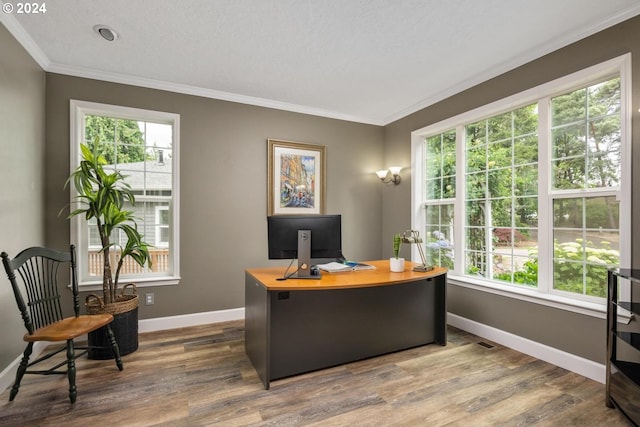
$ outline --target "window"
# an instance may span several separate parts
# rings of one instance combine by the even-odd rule
[[[413,178],[413,227],[425,234],[425,248],[434,263],[450,268],[450,276],[478,287],[528,295],[543,295],[547,299],[593,307],[605,305],[607,268],[628,264],[630,259],[629,222],[624,212],[630,212],[630,165],[623,160],[630,149],[629,122],[629,56],[625,56],[414,132],[412,154],[416,169]]]
[[[105,169],[119,170],[123,174],[135,197],[135,205],[127,207],[136,213],[138,229],[142,232],[145,241],[152,245],[150,252],[152,263],[151,268],[142,268],[131,259],[127,259],[121,273],[122,278],[135,280],[138,285],[151,284],[175,284],[179,280],[178,235],[178,190],[179,116],[174,114],[78,101],[71,101],[72,143],[72,159],[71,170],[76,170],[80,160],[80,143],[86,144],[92,149],[97,148],[107,162]],[[79,215],[72,219],[72,241],[78,249],[78,268],[80,283],[85,286],[101,283],[102,269],[101,244],[94,220],[87,221]],[[112,240],[118,245],[124,243],[126,235],[112,235]]]
[[[456,188],[456,136],[455,131],[449,131],[425,138],[425,154],[426,178],[425,182],[426,196],[424,213],[425,239],[427,246],[425,253],[429,255],[429,262],[452,269],[454,268],[453,249],[454,209],[453,201],[455,200]]]
[[[156,206],[155,225],[155,247],[168,247],[169,243],[169,210],[168,206],[164,205],[165,206]]]
[[[528,274],[531,253],[537,249],[538,174],[538,125],[536,105],[530,105],[464,126],[466,167],[465,174],[465,208],[466,212],[465,237],[465,257],[466,273],[496,280],[525,285],[536,285],[535,275]]]
[[[620,78],[616,77],[552,98],[550,103],[551,117],[551,165],[553,213],[553,288],[559,290],[606,298],[606,288],[607,268],[620,265],[620,210],[615,191],[620,187],[621,145],[621,103]]]

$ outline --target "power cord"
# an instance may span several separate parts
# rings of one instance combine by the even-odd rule
[[[287,274],[287,273],[293,264],[295,260],[295,258],[293,258],[290,263],[289,265],[286,269],[283,275],[283,277],[278,278],[275,280],[281,281],[286,280],[290,278],[294,275],[299,271],[299,268],[289,274]]]

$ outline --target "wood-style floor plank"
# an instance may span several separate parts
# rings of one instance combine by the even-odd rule
[[[244,351],[244,322],[236,321],[173,330],[141,334],[139,350],[122,358],[126,368],[119,373],[113,361],[79,360],[77,377],[78,399],[73,405],[68,402],[66,377],[26,376],[14,402],[8,402],[8,389],[0,395],[0,426],[56,426],[77,427],[125,426],[129,427],[218,426],[230,427],[305,426],[329,427],[382,426],[625,426],[631,425],[619,411],[607,408],[604,403],[604,386],[586,378],[454,328],[448,327],[448,346],[428,345],[272,382],[270,390],[265,390]]]

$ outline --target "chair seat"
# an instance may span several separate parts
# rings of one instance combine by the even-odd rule
[[[45,341],[65,341],[73,339],[98,329],[110,323],[113,319],[112,314],[99,314],[95,315],[81,315],[77,317],[69,317],[36,330],[31,334],[25,334],[23,338],[26,342]]]

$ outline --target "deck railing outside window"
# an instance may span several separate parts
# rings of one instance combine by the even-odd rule
[[[153,272],[161,272],[169,270],[169,249],[150,249],[150,254],[152,263],[151,270]],[[90,250],[88,253],[88,269],[91,276],[102,276],[103,260],[103,253],[96,250]],[[124,262],[120,273],[121,275],[138,274],[143,273],[143,268],[138,265],[131,257],[127,257]],[[115,271],[119,257],[119,253],[115,253],[112,251],[113,256],[111,262],[112,267]]]

